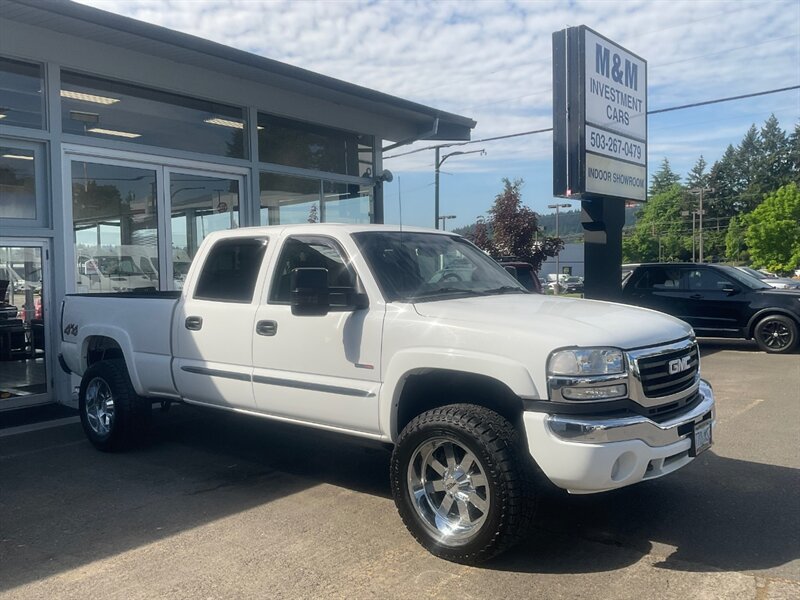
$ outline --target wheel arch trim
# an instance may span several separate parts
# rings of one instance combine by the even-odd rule
[[[401,351],[394,355],[391,362],[385,370],[384,384],[381,388],[379,417],[380,429],[384,435],[395,441],[399,433],[396,429],[401,397],[405,386],[411,376],[441,371],[462,373],[466,375],[479,376],[496,381],[504,385],[520,398],[527,399],[539,399],[540,395],[529,370],[522,364],[504,357],[476,352],[459,350],[444,353],[436,349],[419,348]]]
[[[778,307],[768,307],[759,310],[749,319],[746,330],[746,334],[749,339],[754,337],[754,331],[756,326],[760,320],[766,317],[775,315],[788,317],[792,319],[799,328],[800,326],[800,317],[794,314],[790,311],[786,309]]]
[[[134,354],[131,340],[128,333],[123,329],[117,327],[84,325],[80,329],[81,336],[78,342],[80,349],[80,359],[81,376],[88,368],[88,352],[90,341],[94,338],[106,338],[111,340],[117,344],[121,349],[127,370],[133,387],[137,394],[141,394],[143,389],[135,365]]]

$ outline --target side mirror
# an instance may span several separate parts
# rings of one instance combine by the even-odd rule
[[[327,315],[330,309],[330,304],[328,280],[328,270],[323,268],[312,268],[297,268],[292,271],[290,285],[292,314],[299,316],[322,316]]]

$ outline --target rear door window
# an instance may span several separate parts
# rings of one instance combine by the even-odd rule
[[[202,269],[194,295],[195,299],[237,303],[251,303],[268,241],[262,238],[233,238],[217,241],[208,254]]]
[[[665,290],[678,290],[680,287],[680,272],[677,268],[661,267],[651,267],[646,270],[635,283],[635,288],[640,289]]]

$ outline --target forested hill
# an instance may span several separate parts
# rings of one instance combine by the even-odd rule
[[[573,242],[582,240],[583,230],[581,226],[580,217],[581,213],[580,210],[564,211],[559,213],[559,236],[567,241]],[[555,213],[550,213],[546,214],[539,214],[539,222],[540,230],[544,235],[551,236],[555,236]],[[637,206],[626,209],[626,215],[625,226],[628,227],[634,225],[636,220],[635,214],[641,206]],[[455,229],[456,233],[467,236],[473,232],[474,225],[464,227]]]

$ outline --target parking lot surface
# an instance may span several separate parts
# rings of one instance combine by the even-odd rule
[[[0,438],[0,598],[126,598],[606,598],[753,598],[758,600],[800,598],[800,355],[770,356],[743,342],[707,341],[702,344],[702,372],[716,390],[718,423],[714,447],[688,467],[666,478],[595,496],[571,496],[543,484],[534,528],[523,545],[479,568],[452,564],[432,557],[414,542],[399,520],[389,493],[387,450],[355,444],[333,435],[183,406],[157,416],[152,441],[143,448],[124,454],[103,454],[90,447],[77,423]]]

